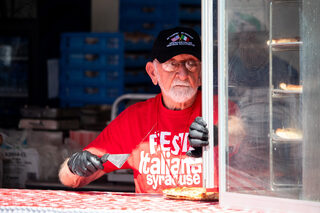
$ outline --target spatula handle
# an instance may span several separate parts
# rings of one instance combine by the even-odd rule
[[[101,158],[101,161],[104,163],[108,161],[108,158],[110,154],[108,153],[104,154]]]

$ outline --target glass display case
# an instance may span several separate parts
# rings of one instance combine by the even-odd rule
[[[292,194],[296,193],[297,198],[301,192],[302,172],[302,144],[301,107],[302,81],[299,68],[299,51],[303,41],[300,41],[299,22],[301,2],[297,1],[278,1],[270,1],[269,14],[269,39],[267,43],[269,47],[269,142],[269,154],[270,190],[290,190]],[[294,18],[286,19],[297,24],[290,27],[290,30],[283,30],[288,26],[286,22],[278,23],[277,20],[282,20],[284,16],[290,16]],[[286,69],[280,66],[277,62],[278,58],[289,61],[288,65],[291,69]],[[286,15],[281,11],[286,11]],[[282,73],[281,76],[277,73]]]
[[[219,168],[220,204],[225,207],[238,207],[270,211],[319,212],[320,208],[320,166],[316,163],[320,161],[319,131],[320,74],[318,56],[320,45],[319,36],[320,30],[318,26],[319,18],[316,14],[320,11],[320,2],[313,0],[218,0],[218,50],[219,134]],[[241,125],[246,133],[236,138],[230,133],[239,127],[233,124],[227,114],[229,99],[238,106],[236,115],[241,121]],[[236,154],[230,155],[230,148],[224,148],[236,144]]]

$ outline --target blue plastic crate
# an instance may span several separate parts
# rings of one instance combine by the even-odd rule
[[[179,25],[179,7],[178,0],[155,0],[151,1],[147,0],[139,0],[135,1],[131,0],[120,0],[120,6],[119,27],[121,32],[139,32],[150,33],[156,35],[161,30]]]
[[[169,28],[176,27],[179,23],[179,19],[173,20],[170,22],[159,21],[141,20],[128,20],[120,19],[120,26],[119,24],[120,31],[125,32],[138,32],[150,34],[156,36],[159,32],[160,31]]]
[[[120,0],[120,5],[126,5],[130,4],[141,5],[162,5],[167,4],[171,2],[177,2],[177,0],[151,0],[153,1],[147,0]]]
[[[123,94],[124,89],[124,85],[119,83],[118,87],[96,86],[73,86],[65,85],[60,88],[60,100],[62,100],[62,102],[75,102],[95,104],[112,104],[116,98]]]
[[[60,73],[60,80],[61,84],[81,85],[102,86],[116,86],[124,82],[124,76],[123,69],[89,69],[75,68],[71,68],[69,69],[62,69]]]
[[[118,52],[123,51],[124,43],[123,33],[88,33],[82,32],[84,33],[63,33],[61,36],[60,47],[62,51],[68,50],[79,51],[89,51],[110,52]]]
[[[149,76],[145,70],[135,72],[129,71],[125,73],[125,84],[135,84],[146,83],[150,83],[151,81],[150,77]]]
[[[142,50],[150,51],[153,45],[153,43],[155,39],[155,35],[153,34],[147,33],[135,32],[129,33],[131,32],[126,32],[125,34],[124,32],[125,46],[125,51],[144,51]]]
[[[171,22],[169,21],[174,20],[178,19],[178,3],[174,4],[174,2],[169,5],[163,4],[152,4],[152,1],[149,2],[149,4],[137,4],[136,5],[134,1],[130,4],[121,4],[120,7],[120,19],[129,20],[141,20],[158,21],[162,21]]]
[[[141,40],[137,42],[134,42],[129,40],[125,42],[125,50],[128,51],[137,51],[148,50],[148,51],[152,49],[153,43],[153,41],[150,41],[146,42],[142,40]]]
[[[201,0],[179,0],[179,4],[185,4],[192,5],[196,5],[200,6],[201,4]]]
[[[64,51],[66,52],[62,52],[61,61],[61,66],[63,67],[76,68],[87,68],[91,69],[98,68],[103,68],[107,67],[111,68],[119,67],[123,67],[123,52],[111,53],[95,52],[97,53],[89,52],[72,52]]]
[[[180,8],[179,12],[179,16],[180,20],[183,19],[181,20],[196,21],[201,21],[201,8],[199,7],[189,7],[187,8]]]
[[[145,67],[146,64],[149,60],[149,55],[145,54],[125,54],[125,67],[129,67],[133,68],[138,67]]]
[[[187,23],[183,24],[180,26],[192,28],[193,29],[200,35],[201,35],[201,23],[197,24],[199,23],[193,24],[195,23]]]

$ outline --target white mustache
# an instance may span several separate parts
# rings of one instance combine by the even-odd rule
[[[191,86],[190,83],[183,81],[182,81],[176,80],[178,81],[174,81],[172,84],[172,86]]]

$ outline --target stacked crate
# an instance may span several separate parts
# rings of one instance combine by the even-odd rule
[[[145,66],[149,58],[154,39],[161,30],[177,26],[179,23],[178,4],[178,0],[131,0],[120,0],[120,25],[119,27],[120,31],[124,33],[125,45],[125,54],[124,58],[125,70],[125,93],[154,93],[159,92],[159,89],[153,85],[145,70]]]
[[[201,35],[201,0],[179,0],[179,22],[181,26],[185,26],[193,28],[195,30]],[[213,28],[214,40],[217,40],[217,0],[213,0],[212,5],[213,3]]]
[[[182,26],[185,26],[193,28],[195,30],[200,34],[201,34],[201,0],[179,0],[179,21]]]
[[[193,28],[201,37],[201,0],[179,0],[179,21],[181,26],[184,26]],[[213,48],[213,55],[214,59],[213,63],[214,69],[214,83],[215,91],[217,91],[217,82],[218,76],[217,69],[218,71],[217,54],[218,54],[217,43],[217,0],[213,0],[212,5],[213,3],[213,41],[214,39]]]
[[[59,91],[61,106],[80,106],[89,105],[112,104],[115,99],[124,93],[124,41],[122,33],[65,33],[61,35],[61,41],[60,80],[60,86]]]

